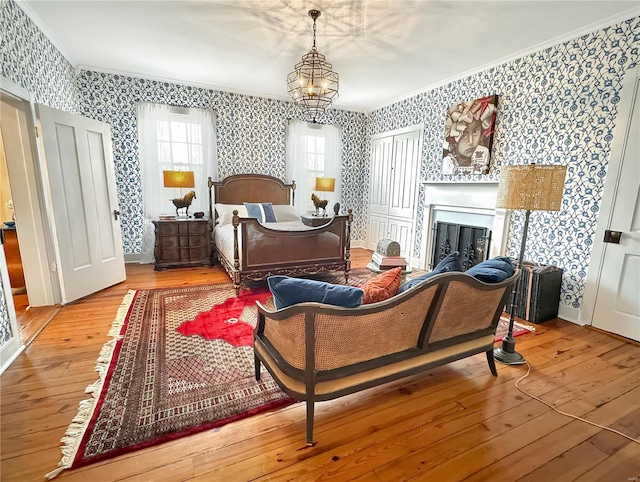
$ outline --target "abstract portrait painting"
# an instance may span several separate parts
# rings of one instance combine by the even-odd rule
[[[497,112],[498,95],[492,95],[457,104],[448,109],[445,124],[445,140],[443,148],[442,174],[451,175],[463,174],[467,175],[478,174],[488,174],[490,169],[492,144]]]

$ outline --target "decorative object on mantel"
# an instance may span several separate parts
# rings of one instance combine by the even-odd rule
[[[312,115],[314,123],[318,114],[325,111],[338,96],[338,73],[334,72],[330,63],[326,61],[326,57],[318,52],[316,46],[316,21],[322,13],[318,10],[312,9],[307,13],[313,20],[313,45],[310,51],[302,57],[302,61],[295,65],[293,72],[289,73],[287,79],[288,91],[295,103],[303,106]]]
[[[167,188],[191,188],[195,187],[194,171],[175,171],[165,170],[163,173],[164,187]],[[185,208],[185,217],[189,217],[188,212],[189,207],[194,199],[196,199],[195,191],[190,191],[185,195],[178,198],[171,199],[176,209],[176,216],[179,216],[178,210]]]
[[[336,202],[333,207],[335,217],[336,216],[338,216],[340,211],[340,204],[337,202]]]
[[[531,164],[527,165],[506,166],[502,167],[498,190],[496,206],[501,208],[525,210],[525,217],[518,263],[518,268],[522,269],[530,214],[532,210],[560,211],[567,167],[560,165],[541,165]],[[510,306],[509,331],[502,341],[502,346],[494,350],[494,357],[497,361],[510,365],[519,365],[525,363],[525,358],[515,350],[515,340],[513,336],[513,329],[515,313],[515,301],[517,293],[516,285],[514,285]]]
[[[335,178],[320,177],[316,177],[315,182],[315,191],[324,192],[334,192],[335,188]],[[323,216],[326,216],[326,207],[328,203],[328,200],[322,200],[313,193],[311,197],[313,202],[316,209],[315,216],[319,216],[319,209],[323,209]]]
[[[488,174],[490,170],[490,157],[496,118],[498,95],[492,95],[457,104],[448,109],[445,125],[445,141],[443,147],[442,174],[449,175],[462,174],[466,175],[477,174]]]

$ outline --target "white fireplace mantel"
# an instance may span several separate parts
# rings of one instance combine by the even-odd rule
[[[505,254],[508,232],[507,223],[509,211],[501,208],[496,208],[498,181],[489,182],[422,183],[425,187],[425,200],[423,216],[423,224],[422,243],[420,257],[424,264],[423,268],[427,270],[432,251],[433,223],[447,213],[458,218],[468,217],[470,225],[478,225],[473,221],[481,218],[489,220],[488,225],[492,232],[492,239],[489,254],[489,258]]]

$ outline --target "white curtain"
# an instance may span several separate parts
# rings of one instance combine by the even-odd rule
[[[170,199],[183,196],[187,190],[167,188],[163,186],[163,170],[190,170],[194,171],[196,197],[189,208],[189,214],[202,211],[208,216],[208,187],[207,183],[209,175],[216,181],[218,168],[215,129],[215,113],[207,109],[178,108],[165,105],[140,102],[136,105],[139,139],[139,154],[143,204],[143,232],[140,263],[154,263],[155,228],[151,220],[157,220],[160,214],[175,214],[175,208]],[[201,126],[202,152],[189,152],[187,156],[188,163],[176,161],[172,149],[166,149],[161,152],[160,138],[162,125],[166,126],[173,121],[185,122]]]
[[[341,202],[341,182],[342,174],[341,151],[341,132],[339,126],[314,124],[296,120],[289,120],[287,128],[287,146],[286,169],[287,182],[296,181],[296,208],[300,215],[315,211],[310,194],[315,193],[324,199],[331,201],[327,206],[327,213],[332,214],[334,202]],[[318,193],[314,191],[315,181],[316,176],[335,178],[335,189],[333,193]],[[324,152],[314,151],[313,137],[320,137],[324,139]]]

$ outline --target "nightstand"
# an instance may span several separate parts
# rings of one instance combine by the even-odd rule
[[[204,218],[194,219],[157,220],[153,221],[155,228],[155,271],[169,268],[199,266],[211,266],[211,248],[208,224],[208,220]]]
[[[302,215],[301,218],[303,223],[308,226],[317,227],[322,226],[329,223],[333,218],[333,216],[313,216],[310,214]]]

